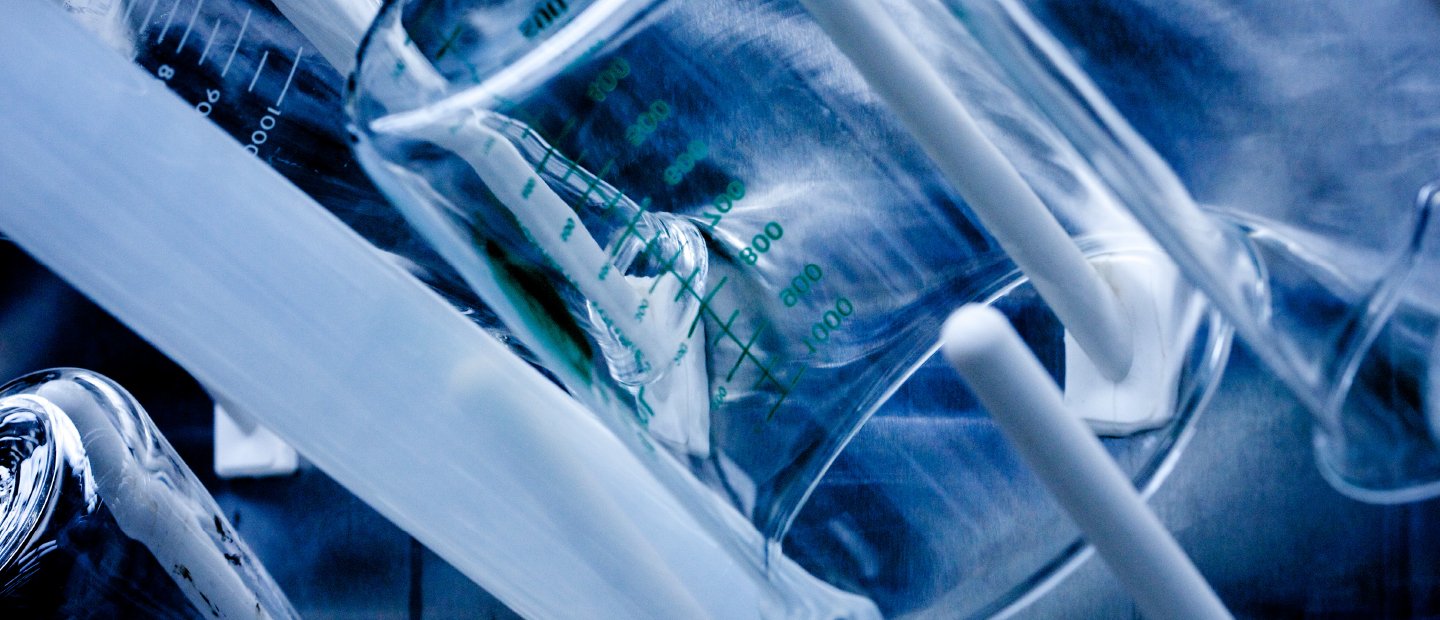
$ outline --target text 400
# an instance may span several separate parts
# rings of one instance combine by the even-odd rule
[[[816,344],[823,344],[829,341],[833,331],[839,330],[846,318],[852,315],[854,311],[853,304],[847,299],[842,297],[837,299],[834,308],[826,311],[822,316],[821,320],[816,322],[811,326],[809,334],[803,335],[801,339],[811,354],[817,351]]]
[[[713,231],[725,215],[731,211],[737,201],[745,197],[745,186],[743,182],[737,179],[729,183],[723,193],[719,194],[712,199],[711,204],[719,213],[707,211],[701,214],[708,220],[705,224]]]

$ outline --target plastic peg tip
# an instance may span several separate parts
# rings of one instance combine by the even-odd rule
[[[954,312],[942,330],[942,349],[948,361],[956,368],[1016,450],[1078,526],[1134,600],[1144,616],[1151,619],[1216,619],[1232,617],[1212,589],[1082,420],[1065,407],[1058,387],[1002,314],[993,308],[971,303]]]
[[[1133,340],[1125,313],[1112,290],[1083,256],[1078,247],[1003,153],[986,137],[962,102],[948,89],[940,75],[886,13],[882,5],[871,0],[802,0],[808,11],[898,117],[989,232],[1013,260],[1106,379],[1118,382],[1127,376],[1134,357]]]

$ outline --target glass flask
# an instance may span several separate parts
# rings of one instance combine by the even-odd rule
[[[215,504],[133,398],[119,386],[98,374],[76,369],[54,369],[27,375],[0,387],[0,607],[28,618],[296,618],[294,610]]]
[[[1265,364],[1290,386],[1315,417],[1315,446],[1320,469],[1339,491],[1364,501],[1397,502],[1432,497],[1440,490],[1438,319],[1434,180],[1440,172],[1434,68],[1440,65],[1440,18],[1433,3],[1414,0],[1376,3],[1316,2],[1239,3],[1222,1],[1070,3],[1036,0],[984,8],[1003,31],[1044,32],[1051,62],[1076,76],[1092,116],[1107,119],[1104,131],[1067,131],[1093,161],[1118,161],[1126,165],[1096,166],[1108,178],[1138,179],[1128,205],[1194,283],[1207,293]],[[1150,157],[1132,162],[1114,158],[1114,152],[1149,152]],[[982,12],[977,3],[955,2],[955,6]]]
[[[1032,287],[904,128],[797,3],[720,1],[468,2],[401,0],[385,6],[362,46],[348,102],[360,160],[380,188],[555,377],[639,449],[669,452],[771,539],[778,541],[817,480],[862,422],[934,353],[939,326],[952,309],[970,300],[1005,308],[1096,430],[1123,438],[1127,469],[1141,484],[1151,482],[1222,365],[1229,334],[1125,210],[1113,189],[1065,137],[1063,123],[1094,120],[1051,117],[1034,97],[1072,98],[1043,66],[1006,64],[943,2],[884,4],[975,117],[983,132],[1015,167],[1130,311],[1136,338],[1134,372],[1119,384],[1100,381]]]

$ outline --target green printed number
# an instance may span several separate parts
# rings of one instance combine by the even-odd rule
[[[759,257],[769,251],[773,246],[773,242],[780,240],[784,233],[783,227],[777,222],[772,221],[766,224],[761,233],[756,235],[752,238],[749,246],[741,250],[740,256],[748,265],[754,265],[759,261]]]
[[[854,311],[853,305],[847,298],[837,298],[834,308],[826,311],[822,316],[820,320],[812,324],[809,334],[802,336],[802,340],[809,349],[810,354],[816,352],[816,345],[828,342],[833,332],[839,330],[847,317],[851,316]]]
[[[807,264],[800,274],[793,278],[789,286],[779,292],[779,298],[786,307],[794,307],[800,299],[812,291],[815,283],[819,282],[823,275],[823,270],[816,264]]]
[[[603,102],[611,92],[616,89],[621,80],[630,75],[631,69],[627,61],[617,56],[599,74],[595,79],[591,81],[587,89],[587,97],[596,102]]]
[[[710,405],[712,410],[717,409],[723,404],[727,395],[727,389],[721,385],[715,392],[711,399]]]
[[[733,208],[735,203],[744,198],[746,191],[744,183],[737,179],[730,182],[723,193],[719,194],[712,199],[711,204],[718,213],[707,211],[702,214],[707,220],[706,224],[712,231],[720,222],[725,214],[729,213]]]
[[[626,129],[626,138],[632,146],[640,146],[654,133],[659,124],[671,116],[671,107],[662,100],[655,100],[649,106],[647,110],[638,115],[637,120]]]
[[[705,158],[708,154],[708,147],[704,141],[695,140],[689,143],[686,150],[676,157],[675,161],[665,169],[663,177],[666,185],[677,186],[694,167],[698,161]]]

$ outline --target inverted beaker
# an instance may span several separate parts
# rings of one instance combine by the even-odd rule
[[[388,4],[364,43],[350,102],[360,159],[382,189],[559,380],[621,431],[668,449],[772,538],[778,538],[812,485],[860,423],[930,354],[943,317],[965,301],[1011,302],[1017,312],[1047,313],[1030,286],[901,124],[798,4],[787,2],[411,2]],[[1177,432],[1176,404],[1193,405],[1209,380],[1226,335],[1089,165],[1006,71],[942,4],[886,5],[975,115],[983,129],[1129,307],[1146,346],[1136,346],[1143,395],[1096,380],[1052,316],[1027,334],[1078,400],[1121,394],[1125,419],[1107,426],[1102,412],[1094,424],[1112,433]]]

